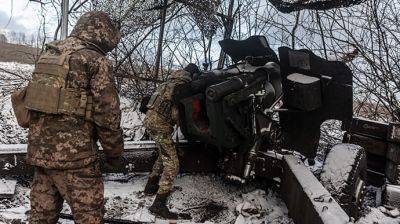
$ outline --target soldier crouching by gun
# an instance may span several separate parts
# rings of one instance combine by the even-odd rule
[[[144,190],[145,195],[152,195],[156,194],[155,200],[149,209],[149,211],[158,216],[168,219],[176,219],[178,218],[187,219],[191,218],[189,214],[181,213],[177,214],[169,211],[166,204],[174,181],[179,171],[179,163],[176,149],[172,140],[173,127],[178,123],[178,111],[177,106],[173,104],[173,97],[174,89],[177,85],[190,82],[194,73],[200,72],[197,66],[193,64],[189,64],[186,68],[175,72],[171,74],[167,81],[159,86],[156,91],[151,97],[147,105],[148,109],[144,122],[146,130],[155,142],[158,148],[158,157],[154,165]]]
[[[20,125],[29,128],[27,162],[36,168],[30,193],[31,209],[29,224],[57,224],[64,199],[71,208],[75,224],[98,224],[103,223],[104,186],[99,164],[97,140],[99,140],[107,159],[105,167],[118,169],[122,166],[123,141],[122,130],[120,126],[121,113],[111,65],[105,57],[106,53],[115,48],[121,37],[119,29],[106,13],[98,11],[93,11],[84,14],[78,21],[70,36],[64,40],[53,42],[47,45],[47,49],[40,57],[33,73],[32,79],[25,90],[25,94],[22,108],[14,105],[16,97],[12,103]],[[29,118],[22,123],[19,114],[29,114]]]

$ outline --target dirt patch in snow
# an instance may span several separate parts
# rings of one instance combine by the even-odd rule
[[[226,182],[218,176],[212,175],[182,175],[175,182],[173,195],[169,201],[168,206],[174,211],[180,211],[189,212],[193,218],[192,222],[180,220],[179,223],[261,223],[276,223],[289,224],[294,223],[287,217],[287,209],[285,205],[275,192],[266,189],[266,186],[261,181],[248,184],[244,186],[233,185]],[[105,201],[106,213],[105,217],[132,220],[152,223],[162,222],[149,213],[147,209],[151,204],[154,198],[144,196],[142,192],[147,179],[147,174],[137,174],[135,175],[110,175],[105,177],[106,182],[105,187]],[[17,192],[13,199],[0,201],[0,223],[11,223],[17,219],[25,223],[29,209],[29,187],[18,185]],[[63,213],[70,213],[69,207],[64,203]],[[60,223],[74,223],[67,220],[60,220]]]

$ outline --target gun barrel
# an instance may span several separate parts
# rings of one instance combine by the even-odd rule
[[[213,85],[207,88],[206,93],[207,98],[213,101],[217,101],[227,94],[237,91],[241,89],[245,86],[245,82],[240,78],[239,77],[235,77],[231,79],[221,83]]]
[[[207,98],[213,101],[217,101],[221,99],[223,97],[229,94],[240,90],[246,87],[246,86],[250,86],[267,80],[267,73],[255,72],[257,73],[246,73],[241,75],[235,76],[228,80],[211,86],[207,88],[206,93]]]

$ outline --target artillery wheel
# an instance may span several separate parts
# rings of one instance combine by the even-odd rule
[[[365,183],[364,181],[366,177],[366,155],[364,150],[361,146],[343,143],[341,144],[335,145],[327,155],[320,178],[320,181],[333,197],[341,206],[348,215],[355,218],[359,217],[365,194]]]

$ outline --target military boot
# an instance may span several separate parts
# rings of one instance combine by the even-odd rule
[[[178,218],[183,219],[191,219],[191,217],[189,214],[185,213],[175,213],[170,211],[167,206],[167,199],[169,195],[169,193],[165,193],[167,194],[157,194],[155,199],[152,205],[150,206],[149,211],[154,215],[167,219],[177,220]]]
[[[149,178],[144,189],[144,194],[150,196],[155,195],[157,192],[159,188],[159,184],[160,176],[155,176],[153,177],[149,177]]]

